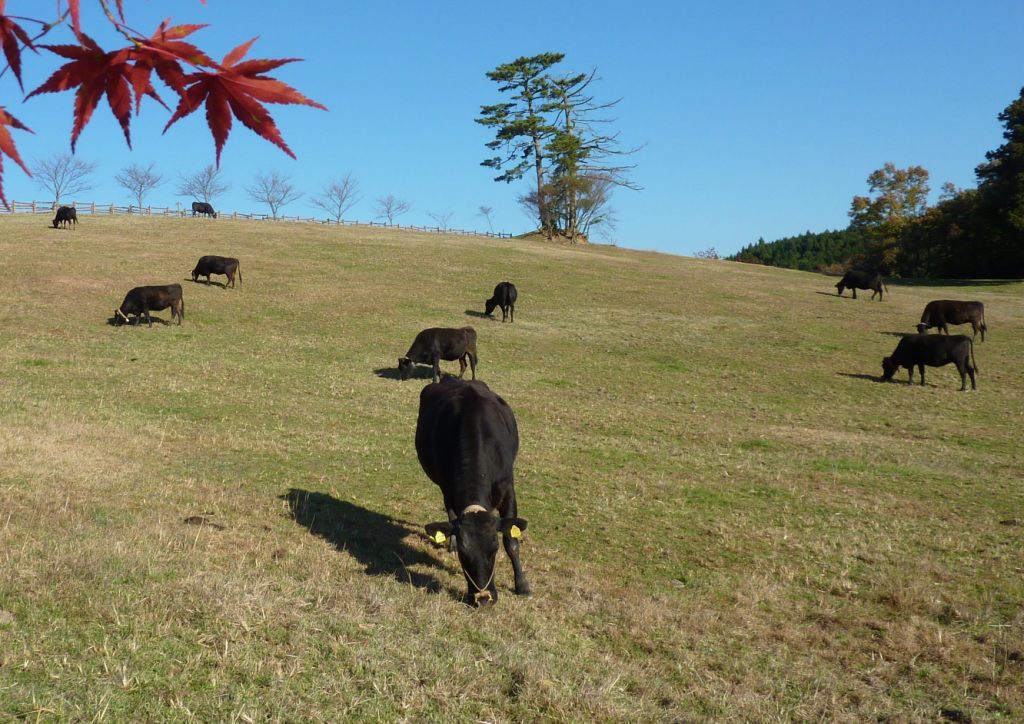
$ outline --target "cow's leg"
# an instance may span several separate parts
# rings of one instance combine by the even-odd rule
[[[207,279],[206,280],[206,284],[208,287],[211,283],[211,274],[207,273],[209,274],[206,274]]]
[[[520,547],[519,541],[506,531],[502,536],[504,549],[512,564],[515,584],[515,594],[522,596],[529,596],[533,594],[523,571],[519,555]],[[503,519],[518,517],[514,489],[510,480],[511,493],[498,506],[499,513]]]
[[[458,360],[460,367],[459,379],[463,379],[466,366],[467,368],[466,354],[465,354]]]
[[[471,368],[472,378],[474,380],[477,378],[475,372],[477,364],[477,358],[475,353],[468,353]]]
[[[919,364],[918,366],[920,374],[921,380],[921,386],[925,385],[925,364]]]
[[[432,382],[438,382],[440,378],[440,365],[439,367],[440,355],[434,355],[432,359],[432,367],[433,373]]]
[[[144,312],[149,327],[153,326],[152,325],[152,319],[150,314],[148,308],[144,308],[143,312]]]
[[[852,297],[853,299],[857,299],[857,291],[855,287],[851,289],[852,293]]]
[[[514,304],[510,306],[510,323],[514,323]]]
[[[973,365],[970,364],[970,362],[966,362],[966,368],[971,380],[971,386],[972,390],[977,390],[976,381],[976,371]]]

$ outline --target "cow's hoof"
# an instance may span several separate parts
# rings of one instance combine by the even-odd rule
[[[526,597],[532,597],[533,594],[529,584],[524,581],[520,584],[517,584],[515,588],[515,592],[517,596]]]

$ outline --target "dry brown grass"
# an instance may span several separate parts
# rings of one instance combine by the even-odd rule
[[[835,298],[830,280],[818,275],[608,248],[253,222],[84,218],[76,232],[53,232],[42,218],[1,217],[0,227],[0,570],[0,709],[6,716],[63,720],[595,720],[1020,719],[1024,714],[1024,493],[1022,487],[1024,292],[1019,284],[948,288],[895,286],[882,304]],[[468,324],[479,330],[482,378],[512,403],[523,434],[517,488],[528,529],[522,560],[537,596],[516,600],[507,561],[499,560],[500,601],[494,611],[469,612],[456,603],[463,585],[454,559],[428,545],[421,526],[441,513],[440,496],[419,469],[411,442],[419,387],[374,373],[392,367],[420,328]],[[981,390],[960,395],[952,368],[929,371],[929,387],[876,384],[880,363],[930,298],[985,300],[992,335],[977,347]],[[129,286],[180,281],[205,252],[240,256],[244,283],[233,291],[185,282],[185,325],[117,329],[104,323]],[[502,278],[516,281],[521,294],[514,326],[471,317]],[[223,529],[183,522],[202,515]]]

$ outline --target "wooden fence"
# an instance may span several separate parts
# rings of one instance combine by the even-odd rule
[[[382,227],[432,233],[479,236],[506,239],[512,238],[512,234],[501,232],[486,232],[438,227],[392,224],[384,222],[324,219],[294,216],[279,216],[275,219],[267,214],[232,212],[218,212],[219,218],[254,220],[254,221],[316,223],[328,225]],[[73,206],[80,215],[127,215],[172,218],[191,217],[191,208],[175,207],[176,208],[151,206],[143,207],[73,201],[62,205]],[[33,201],[27,202],[11,201],[9,209],[4,209],[0,205],[0,213],[53,214],[57,205],[51,202]]]

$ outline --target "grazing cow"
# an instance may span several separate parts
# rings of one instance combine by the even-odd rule
[[[449,550],[456,550],[467,584],[465,604],[479,607],[496,603],[498,594],[494,579],[499,532],[513,568],[516,595],[529,596],[532,592],[520,564],[518,539],[527,526],[527,521],[517,517],[513,467],[519,444],[516,420],[509,405],[480,381],[462,381],[449,378],[440,383],[425,386],[421,392],[415,442],[418,458],[427,476],[441,488],[448,520],[425,525],[426,533],[439,544],[450,538]]]
[[[919,333],[926,333],[929,328],[936,327],[948,335],[948,324],[956,325],[970,323],[975,337],[980,329],[983,342],[987,328],[985,321],[984,306],[982,302],[977,301],[935,300],[928,303],[923,312],[920,323],[916,326]]]
[[[485,314],[490,317],[496,306],[501,308],[503,316],[502,321],[506,322],[506,315],[510,316],[510,321],[514,323],[514,308],[517,297],[517,290],[514,284],[507,281],[502,281],[495,288],[492,297],[485,302]]]
[[[225,289],[229,283],[234,288],[236,273],[239,283],[241,283],[240,262],[235,258],[212,255],[205,255],[200,258],[195,267],[191,272],[193,281],[197,281],[199,276],[206,276],[206,284],[210,285],[210,274],[224,274],[229,282],[225,284]]]
[[[213,218],[217,218],[217,214],[213,208],[212,205],[206,202],[199,202],[197,201],[192,203],[192,213],[193,217],[199,214],[209,216]]]
[[[908,383],[912,384],[914,365],[918,367],[921,378],[921,385],[925,384],[924,366],[940,367],[953,362],[960,374],[962,383],[960,391],[966,391],[966,375],[970,376],[972,389],[976,389],[976,376],[977,366],[974,360],[972,339],[964,335],[946,336],[938,335],[919,334],[902,337],[892,355],[882,359],[883,374],[882,381],[890,381],[901,365],[909,370]]]
[[[182,295],[182,288],[180,284],[172,284],[156,286],[141,286],[131,289],[126,295],[119,308],[115,309],[114,315],[115,323],[122,324],[131,323],[127,315],[132,314],[136,315],[136,323],[144,314],[149,326],[153,326],[150,311],[159,311],[171,307],[171,320],[176,317],[180,326],[184,317],[184,305]]]
[[[440,377],[439,360],[451,361],[458,360],[460,364],[460,380],[464,375],[468,360],[474,381],[477,363],[476,332],[472,327],[456,328],[429,328],[420,332],[404,357],[398,358],[399,379],[406,380],[413,376],[416,364],[430,364],[433,368],[433,381],[437,382]]]
[[[68,206],[61,206],[56,210],[56,214],[52,224],[55,229],[59,227],[68,228],[73,228],[72,224],[77,225],[77,213],[76,208]]]
[[[839,282],[835,285],[838,291],[838,295],[842,296],[844,289],[849,288],[852,292],[853,299],[857,298],[857,289],[870,290],[874,291],[871,297],[872,301],[877,293],[880,302],[883,297],[883,282],[881,274],[876,272],[847,271]],[[888,291],[886,286],[884,291]]]

